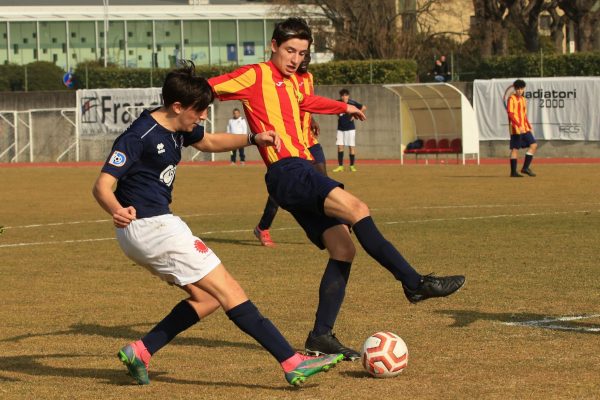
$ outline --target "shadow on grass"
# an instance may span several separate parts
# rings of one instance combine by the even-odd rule
[[[340,372],[340,375],[344,376],[344,377],[356,379],[368,378],[372,378],[372,377],[369,373],[364,370],[360,370],[356,371],[346,371]]]
[[[130,325],[104,326],[97,324],[74,324],[65,330],[36,334],[26,334],[3,339],[0,342],[18,342],[22,340],[39,337],[43,337],[65,335],[80,335],[101,336],[109,338],[122,339],[126,341],[130,341],[142,337],[146,330],[139,330],[134,327],[149,327],[149,324],[141,323]],[[262,347],[254,343],[246,343],[221,340],[184,337],[176,337],[168,346],[174,345],[195,346],[209,348],[231,347],[236,348],[252,350],[262,350]]]
[[[81,354],[42,354],[38,355],[0,356],[0,371],[18,373],[33,376],[52,376],[64,378],[87,378],[101,381],[106,384],[121,386],[136,385],[131,377],[126,374],[125,367],[120,369],[94,368],[85,368],[77,366],[77,359],[85,358],[85,364],[90,356]],[[159,382],[189,385],[235,387],[254,389],[263,389],[277,391],[289,390],[291,388],[282,383],[281,387],[243,383],[233,381],[193,380],[187,380],[169,377],[166,372],[158,371],[149,371],[150,382]],[[69,360],[70,367],[47,366],[44,361],[61,360]],[[0,381],[19,381],[19,379],[0,377]]]
[[[248,246],[263,247],[257,239],[253,240],[228,239],[223,238],[219,238],[213,237],[209,235],[206,235],[201,238],[204,242],[210,245],[211,242],[217,243],[230,244],[234,244],[239,245]],[[283,241],[275,239],[273,239],[276,244],[297,245],[301,244],[305,244],[308,242]]]
[[[495,178],[507,178],[510,176],[506,175],[462,175],[460,176],[444,176],[444,178],[482,178],[486,179]]]
[[[600,318],[600,314],[588,315],[558,316],[551,316],[533,313],[487,313],[470,310],[440,310],[436,313],[447,315],[455,319],[451,327],[466,327],[478,321],[487,321],[498,322],[507,325],[528,327],[561,331],[590,334],[600,334],[600,324],[594,324],[583,322],[585,319],[594,318]]]

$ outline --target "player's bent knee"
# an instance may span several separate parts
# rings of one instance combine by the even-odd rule
[[[356,199],[357,201],[352,206],[353,213],[355,218],[354,219],[354,223],[370,215],[370,211],[366,203],[365,203],[358,199]]]

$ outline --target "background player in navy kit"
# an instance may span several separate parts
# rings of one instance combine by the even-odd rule
[[[332,172],[340,172],[344,171],[343,163],[344,153],[344,148],[346,145],[349,149],[350,170],[353,172],[357,171],[355,165],[355,141],[356,129],[353,116],[346,114],[339,114],[338,121],[336,143],[338,151],[338,166]],[[350,92],[346,89],[342,89],[339,93],[342,101],[355,106],[363,112],[366,111],[367,107],[351,99],[350,98]]]
[[[181,147],[190,145],[202,151],[223,152],[251,144],[280,146],[279,137],[272,131],[246,135],[222,134],[204,135],[204,128],[197,123],[207,118],[207,108],[214,98],[206,79],[194,76],[194,68],[192,64],[167,74],[162,91],[164,106],[151,111],[146,110],[115,142],[112,151],[95,184],[93,194],[102,208],[112,216],[119,244],[126,255],[164,280],[183,289],[190,297],[175,306],[172,311],[143,338],[122,348],[117,354],[138,384],[149,384],[148,365],[151,356],[178,334],[222,306],[229,318],[243,331],[254,338],[280,362],[288,382],[294,385],[300,384],[309,376],[329,368],[341,359],[342,355],[317,358],[306,357],[295,352],[273,324],[262,316],[237,282],[227,271],[217,256],[198,237],[194,236],[186,224],[171,213],[169,207],[177,166],[181,158]],[[116,191],[111,190],[116,183]]]

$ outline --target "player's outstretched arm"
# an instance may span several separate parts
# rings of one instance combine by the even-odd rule
[[[204,152],[225,152],[251,145],[257,145],[262,147],[267,146],[276,146],[279,151],[280,141],[279,137],[274,131],[266,131],[258,134],[250,133],[246,135],[242,135],[222,133],[208,134],[200,141],[193,144],[193,147]]]
[[[112,189],[117,180],[110,174],[102,172],[97,179],[93,188],[93,194],[96,200],[103,209],[112,216],[114,225],[117,227],[122,228],[126,227],[132,221],[136,219],[136,211],[133,206],[123,207],[116,198]]]
[[[356,106],[349,104],[346,110],[346,113],[350,114],[352,117],[358,119],[362,121],[366,120],[366,117],[362,110],[358,109]]]

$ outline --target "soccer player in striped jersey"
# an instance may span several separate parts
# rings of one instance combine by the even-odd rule
[[[275,26],[271,43],[271,59],[267,62],[244,66],[231,73],[208,79],[219,100],[238,100],[242,102],[250,128],[254,133],[272,129],[280,136],[282,144],[280,151],[270,148],[258,148],[267,168],[265,179],[268,191],[277,204],[291,213],[304,230],[310,240],[321,249],[327,249],[329,257],[319,289],[319,299],[314,326],[305,343],[306,350],[313,354],[343,353],[348,361],[361,357],[358,352],[342,344],[333,333],[333,327],[343,301],[351,267],[355,254],[355,248],[346,224],[350,225],[358,240],[367,253],[393,274],[402,284],[405,295],[412,304],[433,297],[445,297],[457,291],[464,283],[464,276],[439,277],[419,274],[378,230],[365,203],[345,190],[342,184],[316,171],[312,164],[313,158],[307,147],[307,138],[301,123],[301,112],[332,114],[348,113],[361,120],[365,119],[364,114],[353,105],[313,95],[306,95],[300,91],[296,72],[309,50],[312,40],[311,30],[302,18],[289,18]]]
[[[518,154],[518,150],[523,148],[527,149],[521,173],[534,177],[537,175],[530,169],[530,166],[537,148],[537,144],[532,132],[532,127],[527,116],[527,104],[524,95],[526,84],[523,80],[517,79],[513,84],[514,92],[508,99],[507,104],[507,108],[510,130],[510,157],[511,177],[524,177],[517,172]]]
[[[167,74],[162,90],[164,105],[154,110],[145,110],[114,143],[113,148],[95,184],[93,193],[100,206],[112,216],[119,245],[128,257],[154,274],[185,291],[190,296],[176,305],[171,312],[140,340],[128,344],[118,352],[118,356],[138,384],[149,384],[148,365],[151,357],[177,335],[221,307],[237,327],[260,343],[280,363],[289,384],[298,385],[311,375],[329,369],[344,357],[340,354],[315,358],[296,353],[279,331],[267,318],[263,317],[236,280],[230,275],[214,252],[195,236],[181,219],[173,215],[169,208],[177,166],[181,159],[182,147],[192,146],[201,151],[222,152],[244,147],[251,144],[279,147],[279,139],[275,132],[267,130],[246,135],[226,134],[205,135],[203,126],[197,124],[207,118],[207,108],[213,100],[212,90],[206,80],[195,75],[193,64]]]
[[[302,131],[307,140],[307,147],[313,157],[313,166],[322,174],[327,175],[326,168],[326,159],[322,147],[317,138],[320,132],[319,125],[310,112],[306,112],[301,110],[300,115]],[[254,234],[263,246],[270,247],[276,246],[271,237],[269,230],[277,213],[279,207],[270,195],[266,203],[263,213],[258,224],[254,229]],[[298,68],[296,75],[300,92],[305,95],[314,95],[313,75],[308,70],[308,66],[311,60],[310,54],[308,53]]]

